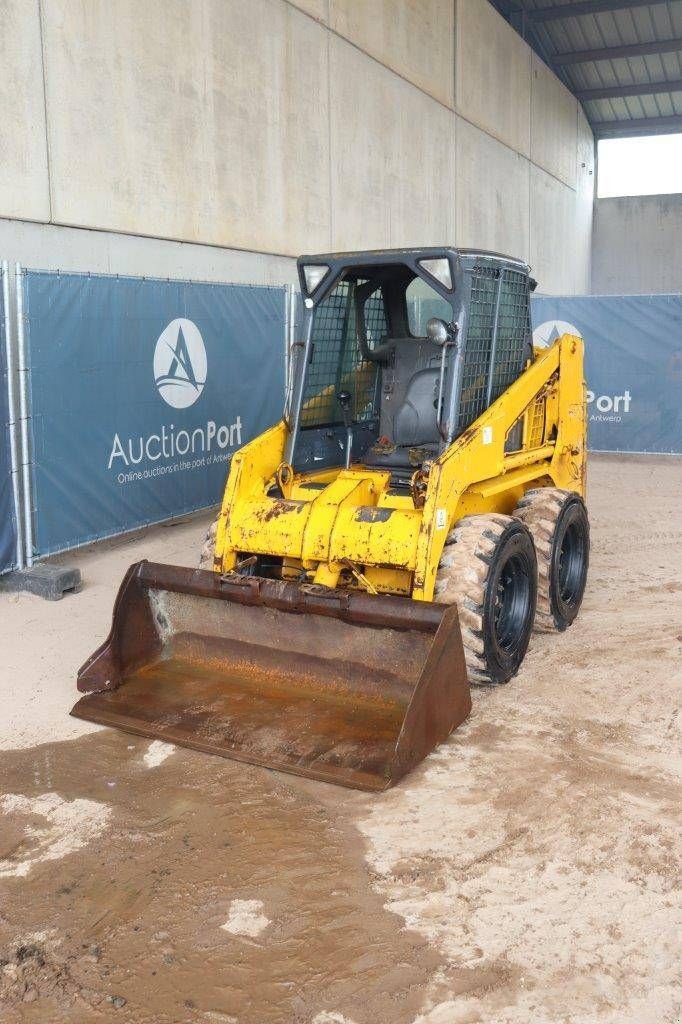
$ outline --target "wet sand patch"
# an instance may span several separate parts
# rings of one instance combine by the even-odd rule
[[[32,812],[32,827],[39,831],[43,794],[52,793],[50,805],[82,809],[81,843],[54,859],[34,859],[25,875],[0,879],[0,959],[7,961],[0,973],[0,1004],[4,1020],[60,1022],[111,1019],[158,1024],[230,1019],[246,1024],[309,1022],[318,1012],[340,1013],[359,1024],[413,1021],[422,1006],[429,981],[442,962],[422,937],[410,934],[372,888],[361,839],[325,785],[327,803],[317,800],[311,787],[263,770],[181,749],[149,770],[143,758],[149,742],[108,730],[78,739],[0,755],[2,788],[15,795],[11,813],[0,814],[0,832],[11,844],[21,842],[23,825],[15,804]],[[30,955],[21,952],[27,934],[47,931],[50,937],[33,943]]]

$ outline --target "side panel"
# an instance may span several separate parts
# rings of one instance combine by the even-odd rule
[[[448,531],[464,513],[492,510],[510,511],[506,496],[518,497],[535,480],[545,479],[558,486],[584,494],[584,415],[582,369],[582,340],[567,334],[533,362],[527,371],[474,423],[456,441],[433,465],[429,479],[418,545],[413,595],[416,600],[432,600],[437,569]],[[557,417],[558,430],[556,440],[531,450],[506,455],[505,442],[508,430],[530,405],[540,390],[549,383],[558,369]]]

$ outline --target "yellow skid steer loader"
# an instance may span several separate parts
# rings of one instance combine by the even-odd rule
[[[348,786],[379,791],[397,782],[469,715],[471,684],[506,683],[520,667],[533,629],[562,631],[577,617],[588,568],[589,528],[585,506],[586,422],[581,338],[565,334],[547,349],[533,349],[530,316],[531,277],[526,263],[497,254],[443,247],[321,255],[298,259],[304,309],[303,338],[292,346],[285,417],[234,454],[219,515],[209,532],[198,570],[141,562],[131,567],[118,593],[110,636],[79,671],[76,716],[213,753]]]

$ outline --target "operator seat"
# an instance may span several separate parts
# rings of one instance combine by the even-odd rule
[[[363,461],[369,465],[394,469],[415,469],[425,458],[435,456],[439,452],[441,440],[437,422],[437,405],[441,357],[441,348],[427,339],[411,338],[387,339],[380,349],[381,381],[380,437],[390,443],[374,443],[368,450]]]

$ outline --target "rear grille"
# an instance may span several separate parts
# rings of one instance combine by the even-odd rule
[[[530,333],[528,279],[525,273],[511,269],[476,265],[468,272],[471,278],[468,323],[464,340],[462,378],[457,432],[461,434],[470,424],[516,380],[523,370]]]

